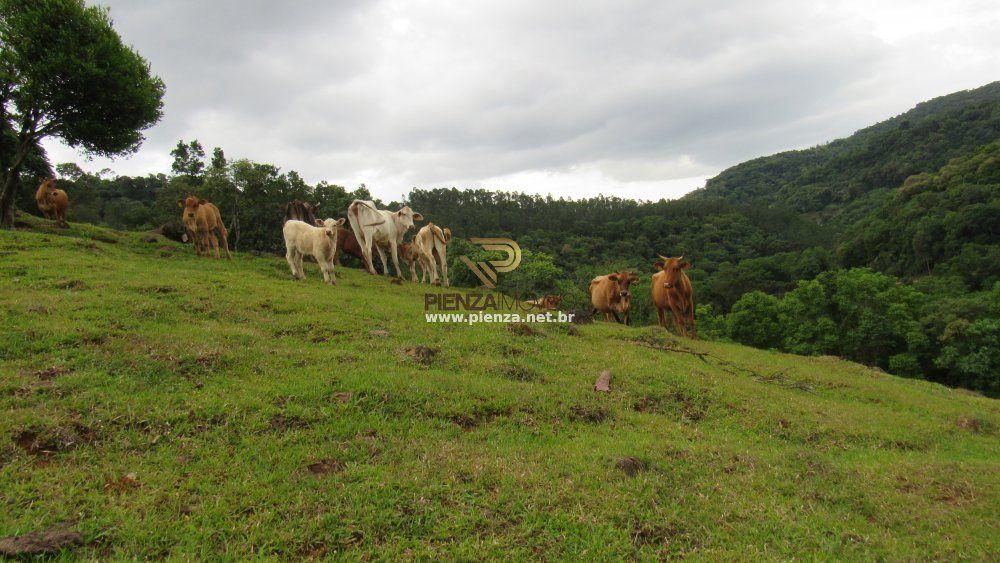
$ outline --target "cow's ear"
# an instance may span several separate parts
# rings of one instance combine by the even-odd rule
[[[314,204],[310,207],[314,210],[319,208],[321,204],[321,202],[318,202]]]
[[[339,218],[335,223],[336,226],[341,226],[345,223],[345,219],[343,218]]]
[[[198,204],[199,205],[203,205],[209,203],[207,200],[203,199],[199,199]]]
[[[178,207],[182,208],[184,207],[185,199],[177,199]]]
[[[613,275],[609,275],[608,279],[612,281],[617,282],[619,281],[619,278],[617,274],[611,274]]]
[[[681,268],[683,269],[687,269],[691,267],[691,263],[689,261],[685,261],[682,265]]]
[[[665,264],[663,260],[656,260],[658,261],[654,262],[653,267],[658,270],[662,270],[664,265]]]
[[[419,213],[414,213],[413,216],[413,220],[416,221],[421,221],[425,218]]]
[[[638,275],[634,273],[630,273],[629,278],[632,283],[639,281],[639,277]]]
[[[315,226],[320,227],[324,227],[325,225],[325,223],[321,220],[320,219],[316,219],[315,222]]]

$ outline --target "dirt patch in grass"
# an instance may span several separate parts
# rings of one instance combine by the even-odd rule
[[[647,546],[659,546],[661,551],[672,550],[677,547],[681,553],[698,547],[699,543],[696,535],[673,523],[659,524],[637,522],[633,527],[632,534],[633,544],[638,547]]]
[[[72,291],[77,291],[86,290],[88,287],[86,283],[82,281],[78,280],[61,280],[52,285],[57,289],[60,289]]]
[[[636,400],[632,408],[638,412],[657,414],[667,414],[678,412],[685,419],[696,422],[701,420],[707,415],[711,402],[707,397],[700,395],[695,395],[679,390],[674,390],[664,395],[645,395]]]
[[[136,291],[142,294],[166,294],[175,293],[177,289],[171,286],[149,286],[147,287],[142,287],[136,288]]]
[[[22,557],[39,555],[58,552],[65,548],[83,544],[83,538],[80,532],[73,530],[64,524],[43,531],[33,532],[19,536],[0,538],[0,555],[7,557]]]
[[[512,381],[524,382],[541,381],[543,377],[534,369],[525,365],[512,363],[501,366],[498,371],[501,376]]]
[[[389,336],[389,331],[382,329],[369,330],[368,334],[373,337],[380,338],[385,338]]]
[[[513,409],[506,407],[501,407],[494,405],[480,405],[468,411],[449,413],[443,418],[459,426],[464,430],[471,430],[477,427],[495,420],[502,417],[507,417],[513,415]]]
[[[106,476],[104,482],[104,490],[108,492],[117,493],[123,493],[140,487],[138,479],[135,473],[129,473],[118,478],[114,478],[110,476]]]
[[[988,422],[980,418],[969,416],[961,416],[956,421],[956,426],[961,429],[977,434],[993,434],[993,429]]]
[[[567,419],[573,422],[583,422],[593,424],[597,424],[613,418],[612,412],[603,406],[595,405],[578,404],[570,407],[566,416]]]
[[[615,464],[615,468],[623,473],[627,476],[632,477],[641,472],[648,470],[649,464],[644,460],[633,457],[624,457],[617,460]]]
[[[404,350],[404,354],[411,360],[421,365],[426,366],[430,365],[439,352],[440,348],[433,348],[421,345],[416,345],[418,346],[409,347]]]
[[[95,429],[80,423],[74,423],[68,426],[45,430],[30,428],[16,431],[12,438],[15,445],[29,454],[40,457],[48,457],[59,453],[68,451],[80,445],[94,444],[97,440],[99,432]]]
[[[544,336],[544,334],[530,324],[521,322],[519,323],[509,323],[505,326],[509,332],[518,336]]]
[[[39,305],[33,305],[29,307],[28,306],[27,311],[32,313],[48,315],[52,313],[53,309],[50,307]]]
[[[353,396],[353,392],[333,392],[330,397],[334,402],[339,403],[348,403],[352,400]]]
[[[56,366],[54,365],[49,367],[34,371],[31,375],[43,381],[49,381],[53,380],[57,377],[71,373],[73,370],[65,366]]]
[[[298,429],[304,429],[312,426],[313,422],[297,415],[280,413],[272,416],[269,420],[268,425],[272,431],[281,432],[285,432]]]
[[[319,476],[343,471],[344,467],[344,464],[338,460],[332,459],[322,459],[307,465],[307,469],[311,474]]]

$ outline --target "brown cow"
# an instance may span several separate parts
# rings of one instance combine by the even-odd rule
[[[334,260],[337,265],[341,265],[340,259],[341,255],[345,253],[355,257],[364,262],[364,254],[354,234],[349,228],[338,227],[337,247]]]
[[[627,271],[623,271],[607,275],[595,277],[590,283],[588,289],[593,307],[592,313],[601,312],[605,314],[606,320],[610,321],[612,317],[619,323],[630,324],[630,317],[629,313],[631,298],[630,285],[639,279],[636,274]],[[619,316],[620,312],[624,317],[624,322]]]
[[[286,204],[285,213],[285,222],[292,220],[298,220],[306,223],[310,225],[315,225],[317,220],[315,210],[319,208],[320,204],[311,205],[308,203],[295,199]]]
[[[536,299],[523,302],[527,305],[546,310],[555,310],[562,304],[562,296],[558,295],[546,295]]]
[[[220,237],[228,259],[232,259],[227,240],[228,233],[223,223],[220,212],[216,206],[206,200],[193,196],[178,200],[178,205],[183,209],[182,220],[188,232],[189,238],[193,239],[196,252],[201,257],[203,248],[207,257],[210,253],[209,248],[214,249],[216,259],[220,257],[218,239]]]
[[[429,273],[430,284],[441,285],[443,280],[444,287],[449,287],[447,256],[447,245],[452,241],[452,235],[449,228],[442,229],[432,223],[428,223],[417,232],[412,243],[413,249],[422,270],[421,281],[423,283],[425,275]],[[441,278],[437,277],[440,270]]]
[[[697,338],[697,331],[695,323],[693,289],[690,281],[684,271],[691,266],[690,262],[683,261],[684,255],[677,258],[670,258],[659,255],[660,260],[654,262],[654,267],[660,270],[652,276],[652,297],[653,303],[657,310],[659,325],[666,329],[665,309],[669,309],[676,331],[683,336],[688,336],[688,331],[686,325],[690,324],[692,338]]]
[[[423,265],[419,261],[416,249],[412,243],[402,243],[399,248],[399,255],[408,266],[411,274],[412,282],[418,282],[418,279],[415,268],[419,263],[423,275],[425,273]]]
[[[68,197],[65,191],[56,188],[55,178],[49,178],[41,184],[36,192],[36,201],[40,210],[46,219],[55,220],[57,224],[64,227],[69,226],[66,220],[68,207]]]

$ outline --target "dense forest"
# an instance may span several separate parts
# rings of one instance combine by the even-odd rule
[[[1000,83],[931,100],[904,114],[824,146],[757,159],[725,170],[702,190],[676,201],[643,202],[611,197],[571,200],[516,193],[448,188],[411,190],[405,202],[434,223],[451,228],[457,238],[449,249],[453,283],[472,286],[478,282],[457,260],[462,254],[485,259],[487,253],[463,240],[472,236],[511,236],[524,250],[523,266],[501,278],[502,291],[532,296],[552,292],[563,294],[567,308],[587,308],[586,285],[594,275],[627,268],[644,274],[633,299],[633,320],[654,323],[647,280],[656,254],[684,255],[691,260],[701,335],[796,353],[838,355],[897,373],[1000,395],[1000,142]],[[280,230],[285,202],[297,198],[319,203],[321,216],[342,217],[350,199],[372,197],[364,185],[351,189],[323,182],[310,186],[296,172],[244,159],[228,159],[220,147],[208,154],[198,141],[178,142],[169,174],[131,177],[87,173],[72,163],[55,166],[60,185],[72,197],[71,219],[133,230],[162,228],[178,221],[177,199],[194,193],[220,206],[236,251],[281,252]],[[43,152],[23,178],[25,186],[36,185],[46,168]],[[32,189],[20,190],[19,209],[36,213]],[[404,202],[378,202],[391,208]]]

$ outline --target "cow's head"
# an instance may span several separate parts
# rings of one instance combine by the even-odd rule
[[[654,268],[658,269],[666,273],[666,280],[662,285],[667,288],[673,288],[678,282],[684,270],[691,266],[690,261],[684,261],[683,255],[677,258],[669,258],[662,255],[657,255],[661,258],[654,263]]]
[[[450,243],[452,239],[452,233],[450,229],[451,228],[445,228],[444,227],[443,232],[444,241],[446,245]]]
[[[544,303],[546,307],[553,309],[558,308],[561,304],[563,299],[561,295],[549,295],[544,298]]]
[[[405,232],[414,226],[414,221],[422,221],[423,217],[420,213],[416,213],[408,206],[404,206],[396,212],[396,221],[400,228],[401,232]]]
[[[185,222],[194,221],[198,206],[208,203],[207,200],[202,199],[192,195],[182,199],[178,199],[178,206],[183,209],[182,218]]]
[[[314,225],[324,230],[324,235],[335,241],[338,234],[338,228],[345,223],[345,219],[341,218],[337,220],[330,218],[323,220],[316,220]]]
[[[614,285],[614,292],[622,299],[630,298],[630,286],[639,279],[638,275],[634,273],[626,271],[610,274],[609,279]]]

